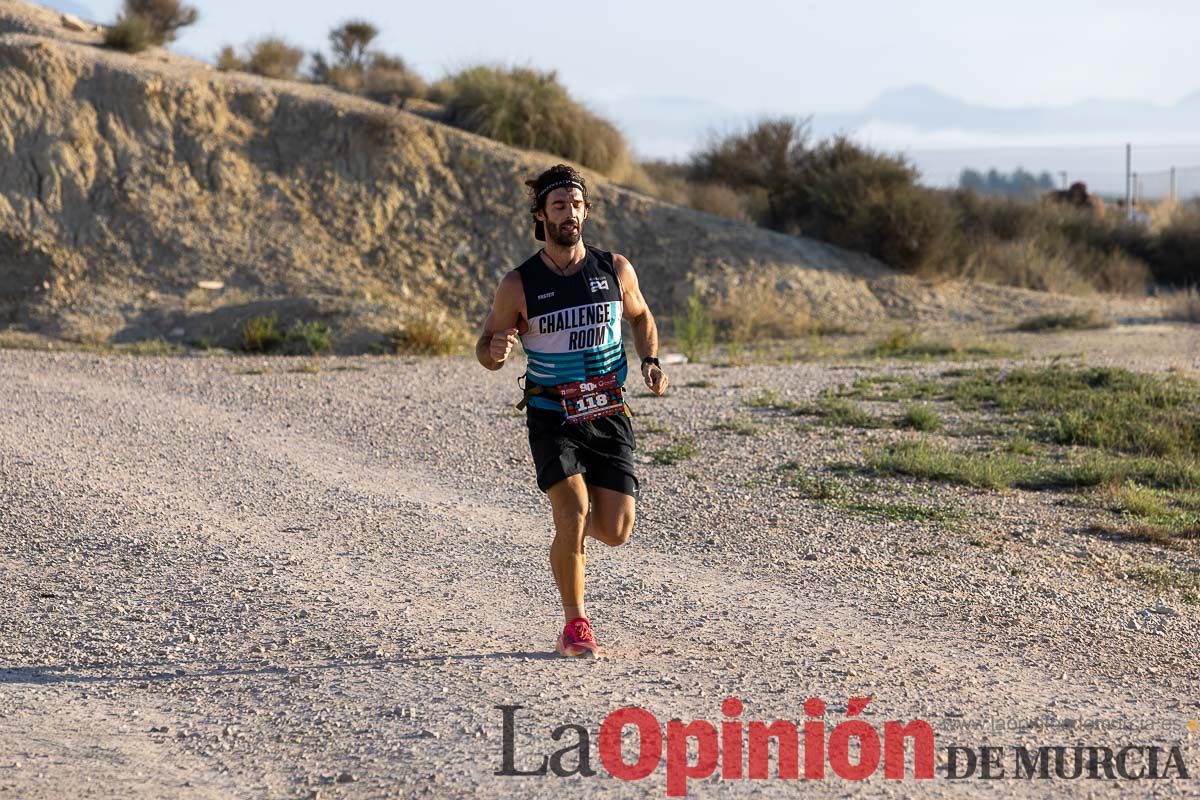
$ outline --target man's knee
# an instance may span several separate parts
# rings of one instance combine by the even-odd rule
[[[615,547],[625,544],[629,539],[632,531],[634,519],[633,514],[620,514],[602,525],[595,537],[610,547]]]
[[[623,545],[629,540],[632,529],[632,523],[628,524],[622,524],[615,529],[612,533],[608,544],[614,547]]]
[[[576,538],[582,539],[587,523],[587,508],[585,504],[577,501],[573,498],[560,498],[553,506],[553,519],[557,535],[561,537]]]

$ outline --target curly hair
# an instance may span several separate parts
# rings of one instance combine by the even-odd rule
[[[573,186],[580,189],[586,209],[591,209],[587,185],[583,177],[578,171],[566,164],[556,164],[533,179],[526,180],[525,184],[529,189],[529,196],[531,200],[530,214],[534,216],[535,230],[535,238],[540,241],[545,241],[544,223],[536,219],[536,214],[544,210],[546,197],[553,189],[566,186]]]

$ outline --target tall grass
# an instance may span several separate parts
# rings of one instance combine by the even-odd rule
[[[714,336],[714,327],[699,291],[693,291],[689,298],[685,312],[676,316],[674,320],[674,333],[681,351],[690,363],[703,360],[712,348]]]

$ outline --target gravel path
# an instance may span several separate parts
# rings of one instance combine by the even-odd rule
[[[683,436],[695,441],[701,454],[672,467],[645,463],[640,514],[630,545],[612,551],[590,543],[588,603],[607,658],[581,663],[548,656],[561,617],[547,563],[550,508],[533,483],[522,417],[510,409],[516,370],[487,373],[469,360],[336,359],[309,375],[297,359],[104,357],[0,350],[0,598],[9,611],[0,618],[0,797],[198,797],[561,796],[567,789],[618,797],[665,796],[664,768],[640,783],[619,782],[601,768],[595,738],[604,716],[624,704],[642,705],[660,719],[722,721],[721,700],[734,693],[746,704],[744,719],[802,719],[805,698],[823,697],[830,726],[845,719],[847,697],[870,695],[867,721],[927,719],[937,733],[939,758],[948,745],[1180,744],[1192,781],[884,781],[881,772],[868,781],[869,792],[889,796],[1200,796],[1200,741],[1188,722],[1200,716],[1200,609],[1120,577],[1138,563],[1200,568],[1195,555],[1084,534],[1096,514],[1050,493],[976,491],[894,480],[884,487],[894,499],[958,509],[967,522],[950,526],[849,514],[760,479],[786,460],[813,466],[860,457],[863,442],[912,435],[896,431],[843,432],[804,427],[742,405],[765,388],[800,401],[869,373],[938,374],[941,364],[799,364],[781,367],[674,367],[668,398],[634,397],[641,457]],[[556,725],[578,722],[591,733],[593,778],[496,777],[501,764],[501,704],[519,704],[516,766],[526,768],[564,745],[549,738]],[[792,782],[705,780],[690,785],[696,797],[795,793]],[[1156,334],[1141,352],[1123,341],[1119,359],[1143,369],[1160,357],[1177,360],[1193,332],[1182,328],[1169,355]],[[1114,359],[1103,333],[1069,336],[1069,350],[1097,361]],[[846,796],[864,787],[832,777],[802,787],[817,796]],[[714,430],[715,420],[752,417],[756,435]]]

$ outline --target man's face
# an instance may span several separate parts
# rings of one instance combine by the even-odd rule
[[[550,241],[561,247],[572,247],[581,240],[583,222],[587,217],[587,210],[582,191],[574,187],[561,187],[554,190],[547,196],[543,211],[538,212],[538,219],[544,222],[547,241]]]

